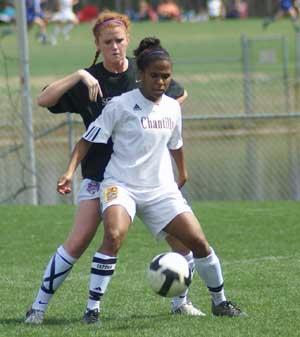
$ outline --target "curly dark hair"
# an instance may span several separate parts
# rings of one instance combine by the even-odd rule
[[[142,40],[141,41],[139,45],[134,51],[134,55],[136,58],[136,62],[138,69],[142,71],[152,62],[157,60],[158,59],[165,59],[171,61],[169,53],[161,46],[161,43],[159,39],[155,37],[147,37]]]

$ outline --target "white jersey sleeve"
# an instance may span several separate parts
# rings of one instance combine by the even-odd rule
[[[95,143],[106,143],[111,136],[114,129],[117,123],[117,104],[114,99],[107,103],[107,104],[103,110],[101,115],[99,115],[97,119],[89,125],[88,130],[83,134],[82,138],[90,142]]]
[[[176,150],[182,147],[183,143],[182,136],[182,122],[181,111],[179,103],[178,104],[178,111],[177,115],[176,124],[171,136],[171,137],[167,145],[170,150]]]

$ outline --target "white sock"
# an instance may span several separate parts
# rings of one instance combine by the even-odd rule
[[[172,305],[174,309],[178,308],[182,305],[187,303],[187,298],[188,290],[190,289],[188,289],[178,296],[173,298],[172,301]],[[191,251],[190,253],[184,256],[184,257],[187,261],[191,272],[193,275],[195,265],[193,255]]]
[[[90,277],[89,296],[87,307],[88,309],[92,310],[96,309],[100,310],[100,299],[104,294],[111,279],[114,272],[117,261],[117,257],[110,256],[97,252],[93,257]]]
[[[60,26],[59,25],[55,25],[52,32],[51,36],[56,39],[62,30]]]
[[[74,27],[74,24],[72,23],[67,23],[63,28],[62,30],[64,37],[67,37],[68,35]]]
[[[222,273],[220,262],[213,249],[210,246],[211,252],[207,257],[201,258],[194,258],[195,264],[195,268],[199,275],[204,281],[209,290],[213,300],[216,305],[226,300],[223,287],[223,282],[224,284]]]
[[[43,277],[42,283],[35,300],[32,306],[32,308],[39,310],[46,311],[49,302],[55,292],[64,281],[70,272],[74,263],[78,260],[69,255],[62,245],[60,246],[55,253],[51,258],[45,270]]]

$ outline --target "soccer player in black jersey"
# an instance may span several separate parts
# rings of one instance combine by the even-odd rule
[[[127,47],[129,42],[129,36],[130,22],[127,16],[112,12],[106,12],[100,15],[93,28],[97,52],[92,66],[86,69],[82,69],[51,84],[43,90],[38,99],[38,104],[49,109],[53,113],[61,113],[70,112],[80,114],[86,127],[97,118],[108,101],[113,97],[136,88],[138,84],[138,75],[134,59],[126,56]],[[112,142],[106,144],[93,144],[81,166],[83,179],[78,198],[78,207],[73,227],[68,237],[51,258],[45,270],[41,286],[31,308],[27,313],[25,323],[39,324],[43,322],[45,312],[49,302],[57,288],[62,284],[71,270],[73,265],[86,249],[96,233],[98,225],[101,220],[99,194],[99,187],[102,180],[104,171],[112,152]],[[187,297],[187,291],[181,296],[174,298],[172,302],[172,312],[182,314],[198,316],[204,315],[200,310],[194,307]],[[174,251],[178,252],[184,256],[193,270],[194,264],[192,252],[174,238],[167,235],[166,240]],[[181,102],[185,99],[186,94],[183,88],[176,82],[172,81],[167,94]],[[90,309],[99,310],[99,297],[96,301],[91,290],[90,291]],[[104,61],[96,63],[100,52]],[[186,179],[179,183],[182,187]]]

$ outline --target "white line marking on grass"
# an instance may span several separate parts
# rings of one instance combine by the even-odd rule
[[[223,261],[222,264],[225,265],[234,265],[243,264],[243,265],[259,263],[263,262],[267,262],[271,261],[275,262],[279,260],[286,260],[290,259],[294,261],[299,261],[300,263],[300,256],[263,256],[261,257],[249,259],[236,260],[230,261]]]

